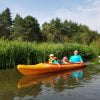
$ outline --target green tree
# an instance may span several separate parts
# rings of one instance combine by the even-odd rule
[[[72,38],[72,42],[82,43],[82,36],[81,38],[82,33],[80,32],[79,32],[75,33],[75,34]]]
[[[43,41],[45,42],[52,40],[48,37],[52,37],[48,35],[50,35],[49,31],[50,33],[50,24],[46,22],[42,25],[42,31],[41,29],[43,36]],[[51,40],[49,40],[49,39],[50,39]]]
[[[46,39],[46,41],[53,42],[62,42],[63,40],[62,34],[63,28],[62,30],[63,26],[63,25],[60,19],[58,18],[54,19],[53,19],[49,22],[51,23],[44,23],[42,26],[43,37],[44,35]]]
[[[71,38],[76,34],[74,33],[77,33],[79,28],[78,24],[74,22],[65,20],[64,22],[64,26],[68,37]]]
[[[85,32],[89,32],[90,31],[88,27],[88,26],[80,24],[78,30],[83,33]]]
[[[12,22],[12,20],[10,10],[9,8],[5,9],[5,12],[4,10],[0,16],[0,30],[1,28],[0,36],[5,38],[9,38],[11,30]]]
[[[71,21],[65,20],[62,22],[60,18],[57,18],[53,19],[49,22],[47,23],[46,21],[42,26],[40,31],[40,27],[39,24],[37,20],[37,19],[31,16],[27,16],[23,19],[20,15],[17,14],[14,20],[12,25],[12,20],[10,10],[11,9],[7,8],[0,14],[0,38],[9,39],[25,40],[30,41],[37,41],[54,42],[76,42],[85,44],[89,44],[88,45],[100,38],[100,36],[97,31],[94,31],[90,30],[88,26],[76,23]]]
[[[78,33],[78,29],[79,27],[77,23],[72,23],[74,22],[70,21],[65,20],[64,22],[60,22],[62,21],[58,18],[54,19],[53,19],[49,22],[51,23],[47,23],[47,22],[42,25],[42,31],[44,35],[47,40],[47,41],[54,42],[64,42],[68,41],[66,42],[70,41],[73,36],[73,34],[74,36],[77,31]]]
[[[2,35],[2,15],[0,13],[0,38]]]
[[[41,35],[39,24],[37,20],[35,20],[37,19],[31,16],[28,16],[24,18],[24,26],[25,30],[24,33],[26,37],[26,40],[31,41],[41,41],[42,39],[42,33]]]
[[[12,35],[11,37],[18,40],[24,40],[25,35],[24,32],[25,32],[24,21],[22,17],[18,14],[17,14],[13,22]]]

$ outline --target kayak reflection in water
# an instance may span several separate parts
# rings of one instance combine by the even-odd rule
[[[79,79],[83,78],[83,70],[78,70],[72,73],[72,77],[76,79],[76,82],[79,82]]]

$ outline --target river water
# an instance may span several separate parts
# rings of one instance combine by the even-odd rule
[[[20,74],[17,70],[18,69],[14,69],[0,70],[0,100],[100,100],[100,65],[90,65],[86,67],[85,68],[71,71],[67,71],[59,73],[53,73],[41,75],[28,76],[24,76]]]

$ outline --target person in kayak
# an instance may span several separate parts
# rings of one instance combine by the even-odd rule
[[[49,62],[51,65],[54,59],[54,54],[51,54],[49,55],[50,59],[49,57]]]
[[[78,55],[78,50],[75,50],[74,53],[75,54],[71,56],[69,60],[71,63],[83,63],[83,60],[81,55]]]
[[[49,63],[52,64],[57,64],[59,68],[60,66],[60,65],[58,61],[58,58],[53,55],[55,54],[50,54],[49,58],[50,56],[49,61]]]
[[[66,64],[70,62],[69,61],[67,57],[65,56],[64,56],[61,62],[62,64]]]

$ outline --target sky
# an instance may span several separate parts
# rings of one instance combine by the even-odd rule
[[[10,8],[12,15],[12,16],[14,19],[17,13],[21,15],[23,17],[27,16],[28,15],[32,15],[30,16],[36,17],[36,18],[39,22],[41,26],[44,22],[48,22],[53,18],[57,18],[55,17],[61,18],[62,21],[66,20],[64,19],[71,20],[74,22],[75,22],[87,25],[91,30],[95,30],[99,32],[100,34],[100,0],[0,0],[0,12],[1,14],[3,10],[4,11],[7,7]]]

